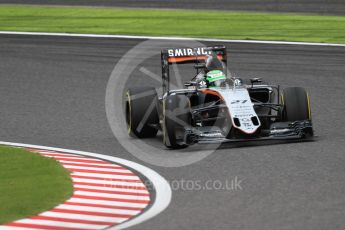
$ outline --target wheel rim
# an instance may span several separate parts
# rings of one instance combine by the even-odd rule
[[[128,134],[132,133],[131,132],[132,123],[131,118],[131,104],[130,102],[131,100],[129,92],[127,90],[126,97],[127,95],[126,108],[126,121],[128,128]]]

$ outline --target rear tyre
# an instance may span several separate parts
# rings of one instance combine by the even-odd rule
[[[308,94],[304,88],[298,87],[290,87],[283,90],[282,101],[284,105],[283,114],[283,120],[291,122],[296,121],[307,120],[311,120],[311,116],[310,103]]]
[[[140,88],[129,88],[126,93],[125,109],[126,121],[129,135],[134,137],[143,138],[155,137],[157,135],[158,129],[153,126],[160,124],[159,123],[159,119],[157,109],[158,97],[155,88],[151,87],[142,87]]]
[[[163,142],[166,147],[173,149],[178,149],[187,147],[188,145],[184,143],[185,133],[185,127],[190,126],[191,115],[190,114],[190,102],[188,97],[184,95],[168,95],[164,101],[163,106]]]

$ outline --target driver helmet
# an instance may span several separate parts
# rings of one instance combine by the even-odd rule
[[[219,70],[224,71],[224,67],[223,63],[219,60],[215,53],[210,54],[206,60],[205,67],[206,71]]]
[[[209,71],[206,75],[206,79],[207,85],[209,88],[216,87],[220,87],[225,85],[226,81],[226,77],[223,71],[219,70],[211,70],[213,71]]]

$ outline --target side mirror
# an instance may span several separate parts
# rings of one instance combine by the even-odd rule
[[[250,80],[251,84],[258,83],[262,82],[262,79],[260,78],[251,78]]]
[[[197,82],[192,81],[184,83],[185,88],[186,87],[197,86]]]

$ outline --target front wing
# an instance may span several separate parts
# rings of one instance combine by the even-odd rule
[[[219,130],[210,130],[206,131],[200,130],[197,131],[193,130],[186,130],[184,142],[187,144],[199,143],[202,144],[237,142],[260,141],[271,140],[292,140],[305,139],[309,138],[313,136],[313,130],[311,121],[305,120],[306,121],[284,122],[278,122],[276,126],[273,122],[273,124],[269,130],[261,130],[261,133],[258,135],[248,136],[248,138],[233,138],[229,139],[225,137],[221,134]]]

